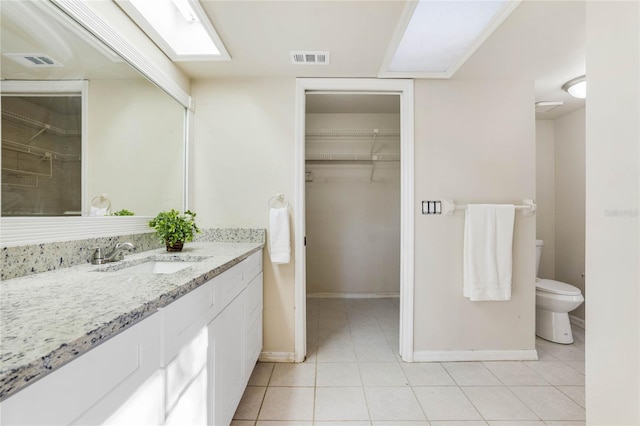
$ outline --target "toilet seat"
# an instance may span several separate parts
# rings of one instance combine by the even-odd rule
[[[561,295],[574,296],[580,295],[581,291],[576,287],[569,284],[553,280],[545,279],[536,279],[536,289],[543,292]]]

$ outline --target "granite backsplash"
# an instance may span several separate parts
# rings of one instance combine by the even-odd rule
[[[136,252],[141,252],[162,247],[162,244],[151,231],[150,233],[94,238],[82,240],[48,243],[11,247],[2,247],[2,256],[0,260],[0,279],[5,280],[74,266],[90,262],[96,247],[100,247],[108,252],[116,243],[128,241],[136,245]],[[196,236],[195,241],[204,242],[251,242],[264,243],[266,238],[266,229],[231,228],[204,229]]]

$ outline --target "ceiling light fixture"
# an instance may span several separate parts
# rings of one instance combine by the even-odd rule
[[[230,60],[230,57],[204,10],[197,0],[115,0],[118,4],[145,33],[174,61]]]
[[[550,111],[556,108],[560,107],[564,105],[564,102],[560,101],[540,101],[535,103],[535,112],[538,113],[545,113]]]
[[[562,89],[569,93],[573,97],[581,99],[586,99],[586,91],[587,87],[586,75],[584,75],[573,79],[565,83],[562,87]]]
[[[381,75],[386,77],[397,76],[417,76],[425,78],[450,78],[521,2],[520,0],[454,1],[427,0],[419,0],[413,7],[410,18],[406,22],[401,37],[395,36],[399,40],[391,45],[383,64]]]
[[[194,22],[198,22],[198,19],[193,9],[187,0],[172,0],[174,5],[182,15],[186,21],[190,23]]]

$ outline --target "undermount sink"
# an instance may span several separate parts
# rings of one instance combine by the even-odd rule
[[[143,263],[137,265],[123,268],[118,271],[130,273],[142,273],[165,274],[170,274],[187,268],[193,265],[197,264],[197,262],[178,261],[151,261]]]
[[[99,266],[95,271],[105,273],[122,275],[147,273],[156,274],[169,274],[177,272],[197,264],[209,257],[190,256],[183,258],[168,258],[159,259],[155,256],[143,260],[115,262]]]

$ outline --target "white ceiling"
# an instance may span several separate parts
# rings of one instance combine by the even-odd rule
[[[227,62],[187,62],[178,64],[191,78],[249,77],[378,77],[387,51],[407,24],[411,3],[403,0],[381,1],[329,1],[287,1],[265,0],[259,1],[237,0],[233,1],[199,0],[233,59]],[[538,118],[554,118],[584,106],[584,100],[575,100],[560,89],[564,82],[585,72],[584,36],[585,1],[537,0],[524,0],[454,75],[454,79],[522,79],[535,81],[536,101],[560,100],[565,102],[564,106],[544,114],[538,114]],[[331,51],[331,65],[293,65],[289,55],[292,50]]]
[[[192,78],[254,77],[378,77],[384,60],[402,34],[413,9],[411,2],[400,0],[381,1],[347,0],[302,1],[298,0],[199,0],[233,59],[227,62],[182,62],[177,64]],[[535,82],[536,101],[564,101],[565,105],[548,113],[538,114],[538,118],[554,118],[584,106],[584,100],[576,100],[560,89],[564,82],[585,72],[585,5],[584,1],[540,0],[524,0],[452,77],[456,79],[523,79]],[[29,2],[2,2],[2,53],[47,53],[64,64],[64,68],[48,68],[37,74],[2,57],[2,78],[132,78],[136,73],[125,63],[112,61],[93,46],[55,22],[38,14],[36,8],[24,8]],[[293,65],[289,53],[295,50],[330,51],[332,62],[328,65]],[[376,106],[369,100],[371,108],[385,109]]]
[[[81,29],[70,30],[68,20],[63,24],[36,3],[27,1],[2,1],[1,8],[0,36],[2,56],[0,66],[2,79],[31,80],[113,79],[143,78],[140,74],[118,56],[90,35],[79,36],[87,32]],[[46,67],[40,68],[26,67],[8,58],[3,54],[45,54],[63,65],[62,67]]]

